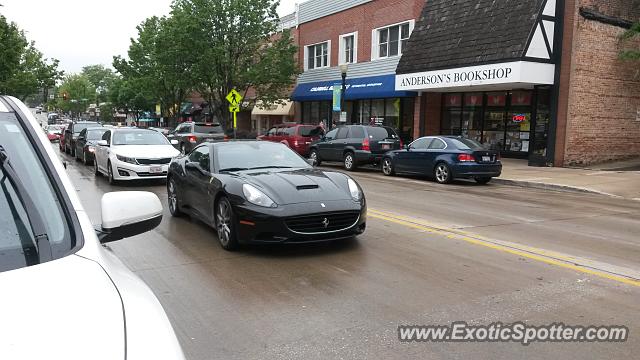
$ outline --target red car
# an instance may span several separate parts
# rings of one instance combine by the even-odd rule
[[[65,125],[62,129],[61,133],[59,136],[59,147],[61,152],[65,151],[64,150],[64,135],[66,130],[69,125]]]
[[[260,140],[284,143],[299,154],[305,157],[309,155],[310,145],[313,141],[318,140],[322,134],[322,130],[313,125],[305,125],[294,123],[284,123],[271,128],[266,135],[262,135],[257,138]]]
[[[60,140],[61,135],[64,130],[64,126],[60,125],[49,125],[45,127],[45,132],[50,142],[56,142]]]

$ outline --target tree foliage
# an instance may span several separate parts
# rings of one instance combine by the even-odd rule
[[[635,39],[636,46],[633,48],[627,48],[621,51],[620,58],[624,60],[640,60],[640,49],[638,46],[638,39],[640,39],[640,22],[634,24],[631,28],[623,33],[621,37],[622,40],[627,43],[633,43]]]
[[[228,104],[225,98],[232,88],[246,95],[250,89],[255,90],[256,99],[268,104],[278,102],[287,97],[298,70],[295,61],[296,48],[288,31],[276,34],[278,19],[276,11],[278,2],[273,0],[174,0],[170,15],[166,17],[150,17],[139,25],[137,39],[132,39],[128,52],[128,58],[114,57],[113,66],[122,77],[119,94],[111,96],[112,101],[123,108],[134,109],[151,106],[155,102],[160,103],[164,117],[175,117],[187,95],[195,89],[209,102],[211,113],[226,126]]]
[[[212,112],[226,125],[224,120],[228,118],[226,95],[234,88],[246,95],[249,89],[255,89],[257,98],[267,104],[273,103],[288,96],[288,90],[294,82],[298,70],[295,61],[296,48],[288,31],[275,35],[279,18],[276,11],[278,2],[271,0],[176,0],[172,6],[171,15],[181,30],[181,39],[188,40],[191,45],[190,58],[194,86],[210,104]]]
[[[9,23],[5,17],[0,14],[0,93],[12,95],[24,100],[29,96],[37,93],[40,89],[47,89],[55,85],[56,81],[62,78],[63,72],[58,70],[58,60],[53,59],[49,60],[44,58],[42,53],[36,49],[35,44],[27,40],[23,32],[13,22]],[[47,94],[45,90],[45,98]]]

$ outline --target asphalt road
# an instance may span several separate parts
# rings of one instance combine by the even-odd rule
[[[483,186],[462,182],[445,187],[420,178],[386,178],[370,170],[353,173],[365,190],[370,210],[367,232],[355,240],[332,244],[245,248],[233,254],[220,249],[214,230],[188,218],[172,219],[166,207],[166,190],[163,183],[110,186],[104,177],[95,178],[92,170],[67,158],[69,173],[93,222],[99,223],[99,200],[104,192],[123,190],[146,190],[158,194],[166,209],[162,224],[150,233],[108,245],[114,252],[153,289],[165,307],[189,359],[404,359],[408,358],[503,359],[558,358],[563,359],[608,358],[631,359],[640,352],[640,203],[584,194],[573,194],[495,185]],[[399,343],[396,327],[403,324],[447,325],[457,320],[479,324],[523,322],[538,325],[560,322],[575,325],[627,325],[631,331],[627,343],[536,343],[526,346],[514,343]]]

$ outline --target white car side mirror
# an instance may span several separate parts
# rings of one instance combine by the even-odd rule
[[[99,140],[97,143],[98,146],[108,146],[108,142],[105,140]]]
[[[163,208],[158,196],[150,192],[132,191],[126,192],[113,192],[104,194],[101,201],[102,225],[101,233],[99,236],[101,243],[106,243],[114,241],[144,233],[153,229],[159,225],[162,219]]]
[[[171,140],[170,141],[171,145],[177,145],[179,144],[178,140],[173,139]]]

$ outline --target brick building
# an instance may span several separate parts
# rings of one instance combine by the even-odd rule
[[[640,2],[626,0],[427,0],[396,71],[396,91],[418,91],[415,103],[413,135],[453,134],[475,139],[500,150],[507,156],[528,158],[532,165],[584,165],[640,155],[640,79],[637,72],[638,65],[617,59],[622,46],[619,37],[621,33],[640,17]]]
[[[310,0],[300,4],[298,9],[299,63],[303,72],[299,77],[297,86],[292,95],[295,105],[296,120],[306,123],[317,124],[322,120],[329,126],[342,120],[347,123],[375,123],[395,126],[402,131],[402,137],[409,138],[413,136],[415,97],[418,93],[411,91],[395,91],[395,70],[424,4],[424,0]],[[346,118],[340,119],[332,101],[334,87],[342,88],[341,64],[348,64],[345,83],[344,108]]]

